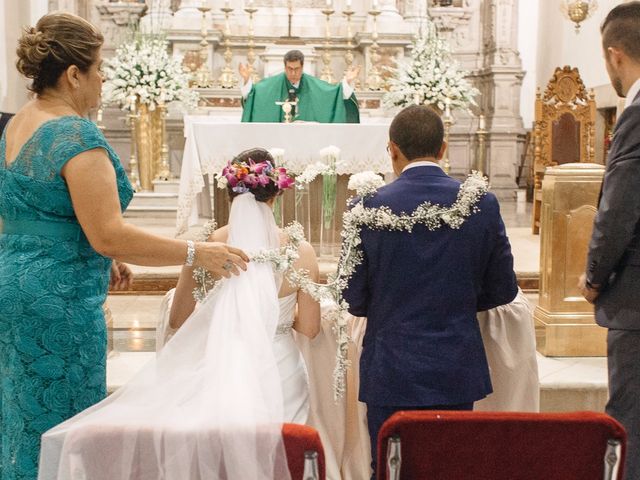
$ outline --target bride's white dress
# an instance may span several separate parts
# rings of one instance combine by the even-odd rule
[[[309,409],[309,387],[307,371],[303,357],[293,336],[292,328],[294,321],[297,294],[295,293],[279,299],[280,311],[279,320],[273,343],[273,349],[279,372],[282,386],[284,417],[286,422],[291,423],[304,424],[307,420]]]
[[[307,368],[302,354],[294,336],[293,327],[297,302],[297,292],[278,299],[279,307],[279,316],[275,334],[273,340],[273,350],[279,373],[283,399],[284,421],[288,423],[303,424],[307,423],[309,412],[309,381]],[[172,333],[168,324],[171,307],[174,297],[175,290],[171,289],[164,297],[160,310],[160,319],[157,331],[157,350],[161,350],[168,337]]]

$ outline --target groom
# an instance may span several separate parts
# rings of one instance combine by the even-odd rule
[[[398,410],[472,410],[474,401],[481,399],[492,391],[486,357],[476,316],[478,312],[511,302],[517,293],[512,254],[495,196],[488,192],[477,204],[479,211],[471,214],[458,230],[445,225],[433,231],[420,224],[408,232],[361,229],[363,261],[356,269],[343,293],[351,314],[368,318],[360,365],[360,385],[359,400],[366,403],[373,464],[375,469],[377,435],[384,421]],[[461,183],[446,175],[438,164],[445,150],[442,121],[434,111],[425,106],[410,106],[400,112],[390,125],[388,146],[397,180],[379,189],[375,195],[365,201],[365,208],[387,206],[396,214],[410,214],[423,202],[449,207],[455,202]]]

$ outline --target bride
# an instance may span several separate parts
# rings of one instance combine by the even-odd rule
[[[313,281],[317,281],[318,265],[313,249],[307,242],[300,242],[294,255],[284,256],[285,247],[291,253],[293,239],[276,227],[272,210],[275,198],[293,183],[284,169],[274,168],[273,158],[265,149],[252,149],[239,154],[223,172],[232,202],[228,226],[217,230],[209,237],[214,241],[224,241],[254,256],[246,272],[217,282],[197,305],[192,295],[196,285],[191,268],[183,268],[168,315],[169,328],[176,332],[155,357],[128,383],[105,400],[45,433],[42,438],[39,480],[93,479],[147,480],[162,478],[167,480],[234,479],[290,479],[281,433],[282,423],[305,423],[308,411],[308,381],[304,362],[292,336],[292,329],[312,338],[320,329],[320,307],[310,296],[289,283],[265,258],[279,266],[294,261],[290,268],[307,270]]]

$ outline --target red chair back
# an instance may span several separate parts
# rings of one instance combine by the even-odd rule
[[[288,464],[292,480],[303,480],[305,453],[307,451],[314,451],[318,453],[319,480],[325,480],[325,463],[324,452],[320,437],[317,431],[311,427],[305,425],[291,424],[284,424],[282,430],[285,448],[287,456]]]
[[[603,480],[605,468],[605,454],[609,440],[620,441],[620,458],[617,478],[622,479],[626,439],[625,431],[619,423],[607,415],[593,412],[532,414],[528,413],[448,411],[403,411],[395,414],[385,422],[378,435],[377,480],[387,480],[387,446],[390,437],[399,436],[401,444],[401,458],[400,479],[405,480],[567,480],[571,479],[590,480]]]

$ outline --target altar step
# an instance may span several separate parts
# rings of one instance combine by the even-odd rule
[[[178,201],[179,180],[171,180],[167,181],[154,181],[154,192],[136,192],[130,204],[125,213],[125,217],[132,218],[176,218]]]
[[[151,272],[148,267],[142,272],[136,272],[137,268],[133,265],[134,275],[134,279],[131,289],[126,291],[114,291],[109,293],[112,295],[164,295],[167,291],[176,286],[179,274],[179,267],[170,267],[172,271],[168,271],[164,269],[157,272]],[[539,290],[539,277],[537,273],[520,273],[516,273],[518,284],[525,293],[537,293]],[[336,269],[329,267],[323,268],[322,262],[320,265],[320,278],[321,282],[326,282],[327,274],[332,272]]]

